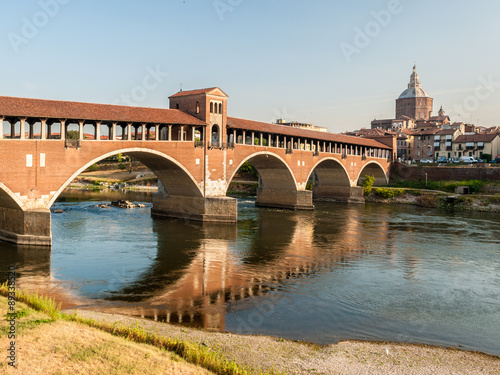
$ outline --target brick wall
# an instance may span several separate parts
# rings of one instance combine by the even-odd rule
[[[452,167],[409,167],[399,163],[394,163],[391,172],[391,179],[401,179],[413,181],[425,180],[427,173],[427,178],[429,181],[452,180],[493,180],[497,181],[500,180],[500,168],[496,167],[482,167],[474,166]]]

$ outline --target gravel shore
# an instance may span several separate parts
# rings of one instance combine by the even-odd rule
[[[118,323],[124,326],[136,327],[138,325],[149,332],[207,346],[211,349],[223,355],[229,360],[250,368],[257,374],[262,371],[273,370],[290,374],[444,374],[491,374],[500,375],[500,357],[491,356],[486,354],[422,345],[346,341],[322,347],[263,336],[251,336],[220,332],[204,331],[120,315],[82,310],[64,310],[65,313],[71,314],[76,312],[79,316],[109,323]]]

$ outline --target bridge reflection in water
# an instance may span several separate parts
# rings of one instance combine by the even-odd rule
[[[284,212],[280,210],[254,210],[248,218],[243,210],[237,227],[231,224],[196,223],[179,220],[153,220],[153,232],[158,243],[154,261],[132,282],[119,282],[120,287],[115,289],[116,280],[107,280],[109,289],[95,298],[83,295],[76,286],[56,279],[51,268],[51,250],[23,248],[6,252],[8,264],[18,263],[19,278],[17,286],[52,296],[66,308],[75,307],[129,315],[208,329],[225,329],[225,316],[228,305],[235,301],[258,297],[279,289],[289,279],[309,277],[320,271],[332,270],[361,255],[363,251],[363,228],[370,225],[361,221],[359,213],[360,207],[342,206],[343,216],[323,216],[321,225],[317,225],[317,214],[313,212]],[[386,231],[380,231],[380,245],[390,249]],[[120,278],[115,270],[111,278]],[[115,267],[111,258],[108,267]]]

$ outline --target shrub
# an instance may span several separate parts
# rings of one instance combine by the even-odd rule
[[[88,167],[86,171],[89,172],[97,171],[99,168],[100,167],[96,164],[91,165],[89,168]]]
[[[365,175],[362,179],[362,185],[364,189],[364,195],[368,195],[372,190],[372,187],[375,181],[375,177],[373,176]]]
[[[472,205],[474,201],[475,200],[471,197],[463,196],[462,194],[457,200],[458,203],[461,203],[467,205]]]
[[[375,194],[385,199],[392,198],[398,196],[402,194],[404,190],[400,189],[377,188],[375,188],[373,189],[373,190]]]
[[[119,163],[118,165],[118,169],[123,170],[125,170],[126,169],[126,165],[122,163]]]

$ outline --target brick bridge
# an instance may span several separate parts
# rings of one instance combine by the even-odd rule
[[[87,168],[98,161],[120,153],[129,155],[145,164],[158,177],[160,188],[153,202],[152,215],[207,221],[235,222],[237,217],[237,200],[226,196],[226,192],[233,177],[244,162],[249,161],[258,170],[260,178],[256,204],[260,206],[294,209],[313,209],[313,199],[328,199],[363,203],[362,188],[357,186],[361,177],[367,174],[375,176],[377,185],[387,184],[394,147],[394,138],[369,139],[352,137],[285,126],[227,117],[227,96],[219,87],[201,90],[181,91],[170,97],[170,109],[145,108],[7,97],[0,97],[0,161],[0,239],[20,244],[35,245],[51,245],[50,207],[69,183]],[[314,177],[313,191],[305,190],[308,180]]]

